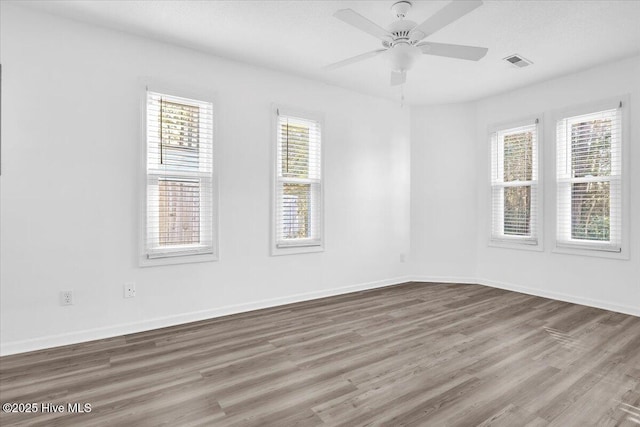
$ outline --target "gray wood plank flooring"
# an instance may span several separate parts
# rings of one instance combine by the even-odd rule
[[[359,426],[363,425],[416,426],[640,426],[640,318],[632,316],[476,285],[409,283],[395,286],[288,305],[98,341],[0,358],[0,402],[5,403],[37,403],[38,413],[0,413],[0,426],[160,426]],[[91,412],[70,414],[67,403],[91,403]],[[42,412],[42,403],[65,405],[65,412]]]

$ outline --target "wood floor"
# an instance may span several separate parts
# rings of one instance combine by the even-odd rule
[[[490,426],[640,426],[640,318],[477,285],[407,283],[403,285],[333,297],[72,346],[0,358],[0,398],[2,402],[65,404],[65,413],[1,413],[0,426],[18,425],[229,426],[358,426],[363,425]],[[91,404],[91,413],[68,413],[68,403]]]

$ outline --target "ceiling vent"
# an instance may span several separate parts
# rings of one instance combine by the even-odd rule
[[[505,61],[518,68],[523,68],[533,64],[532,61],[530,61],[518,54],[514,54],[504,58]]]

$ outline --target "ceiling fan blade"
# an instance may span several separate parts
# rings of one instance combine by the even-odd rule
[[[468,60],[477,61],[484,57],[488,51],[488,48],[462,45],[428,42],[425,42],[415,45],[421,50],[423,54],[433,55]]]
[[[374,57],[386,51],[386,49],[381,49],[369,52],[349,58],[323,67],[323,69],[328,71],[331,70],[354,63],[370,58]]]
[[[389,32],[373,22],[351,9],[342,9],[335,12],[333,16],[369,34],[382,40],[388,40],[392,37]]]
[[[406,71],[402,71],[400,72],[396,71],[392,71],[391,74],[391,78],[390,82],[391,86],[395,86],[403,84],[406,82]]]
[[[420,40],[436,32],[474,10],[484,3],[480,0],[473,0],[469,1],[463,0],[457,0],[450,3],[441,9],[421,24],[415,27],[412,31],[412,40]]]

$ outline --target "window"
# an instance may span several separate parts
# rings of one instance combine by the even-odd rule
[[[145,143],[146,173],[146,196],[144,249],[141,264],[146,265],[202,261],[215,259],[214,200],[213,139],[213,112],[212,103],[147,91],[146,100],[146,139]]]
[[[491,134],[491,175],[492,197],[492,220],[491,243],[502,245],[519,245],[524,244],[532,246],[538,245],[539,222],[538,215],[539,208],[538,161],[538,142],[539,128],[538,119],[533,119],[519,124],[499,128]]]
[[[562,118],[557,123],[557,243],[559,247],[620,252],[622,248],[622,122],[622,102],[618,105],[612,104],[609,108]]]
[[[322,171],[321,148],[321,120],[313,115],[287,111],[277,107],[276,112],[275,165],[275,182],[273,242],[273,254],[312,252],[322,250]]]

